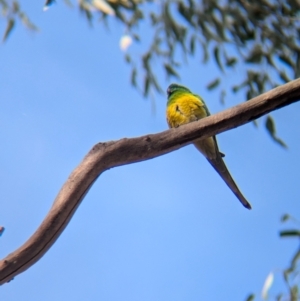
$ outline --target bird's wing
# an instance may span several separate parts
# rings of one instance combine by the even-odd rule
[[[197,95],[190,93],[186,93],[179,99],[177,103],[179,107],[183,114],[187,116],[188,120],[188,122],[196,121],[210,115],[210,113],[205,103],[201,97]]]
[[[206,115],[206,116],[210,116],[211,115],[209,111],[207,106],[206,105],[206,104],[202,98],[198,95],[197,94],[193,94],[194,97],[198,99],[198,103],[202,104],[201,105],[201,107],[204,111],[205,109]]]

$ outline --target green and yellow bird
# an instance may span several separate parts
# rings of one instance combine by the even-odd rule
[[[178,84],[171,84],[167,90],[168,98],[166,114],[169,127],[172,128],[204,118],[210,115],[210,113],[205,103],[201,97],[193,93],[187,88]],[[251,210],[251,205],[242,194],[231,176],[223,160],[224,154],[219,151],[217,141],[215,136],[214,136],[200,140],[195,140],[194,143],[195,147],[202,153],[222,178],[243,205],[243,206]]]

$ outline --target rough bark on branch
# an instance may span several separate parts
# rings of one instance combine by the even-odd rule
[[[300,99],[300,78],[243,103],[219,113],[203,119],[180,127],[176,129],[172,129],[156,134],[147,135],[136,138],[125,139],[96,144],[79,165],[71,174],[61,189],[45,219],[33,235],[19,248],[0,261],[0,285],[8,282],[15,276],[26,270],[41,258],[53,244],[66,227],[82,200],[99,175],[110,168],[151,159],[183,147],[199,137],[205,138],[242,125],[272,111],[288,105]]]

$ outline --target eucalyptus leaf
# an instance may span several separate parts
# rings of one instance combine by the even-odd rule
[[[223,66],[221,62],[220,55],[220,48],[216,46],[214,49],[214,54],[215,60],[218,66],[223,73],[224,71]]]
[[[135,67],[132,69],[131,76],[131,84],[135,87],[137,87],[137,70]]]
[[[165,62],[164,66],[168,76],[172,76],[178,79],[180,78],[180,77],[176,71],[172,68],[172,66],[166,63]]]
[[[217,78],[211,82],[207,85],[207,89],[210,90],[212,90],[216,88],[220,83],[220,78]]]
[[[300,237],[300,230],[282,230],[284,231],[280,231],[280,234],[279,232],[280,237]]]
[[[277,137],[276,132],[275,123],[273,119],[270,115],[268,115],[266,121],[266,128],[268,131],[272,139],[280,145],[285,148],[287,148],[287,146],[281,139]]]
[[[15,20],[13,19],[9,19],[7,23],[6,29],[4,33],[3,40],[4,41],[6,41],[11,32],[15,25]]]
[[[288,214],[284,214],[281,218],[281,222],[285,222],[291,219],[290,215]]]
[[[253,301],[255,299],[255,295],[254,294],[250,294],[250,296],[249,294],[245,301]]]

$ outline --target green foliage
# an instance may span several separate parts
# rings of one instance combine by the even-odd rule
[[[282,272],[284,280],[286,283],[288,290],[288,298],[284,300],[288,300],[293,301],[299,300],[299,284],[300,262],[300,247],[298,247],[292,258],[290,262],[290,265]],[[299,241],[300,236],[300,232],[299,223],[296,219],[286,214],[282,217],[282,221],[285,222],[289,220],[291,220],[296,224],[298,225],[298,229],[283,230],[279,232],[280,237],[282,237],[287,238],[285,237],[295,238]]]
[[[2,40],[6,41],[15,26],[17,20],[21,21],[25,27],[26,26],[29,29],[34,31],[38,31],[38,29],[30,20],[26,14],[22,11],[18,2],[16,1],[12,1],[14,2],[4,0],[0,0],[0,4],[1,14],[2,18],[5,18],[7,23],[6,28],[4,32]]]
[[[218,78],[214,80],[207,85],[207,89],[209,90],[212,90],[219,86],[220,82],[220,78]]]
[[[139,56],[131,55],[130,50],[125,54],[126,61],[131,67],[131,83],[147,97],[151,91],[162,93],[163,89],[156,74],[160,74],[157,69],[161,68],[168,78],[172,77],[179,78],[179,69],[181,65],[186,64],[189,57],[201,55],[203,64],[214,61],[220,70],[219,78],[210,83],[204,83],[208,89],[219,89],[220,99],[223,103],[229,91],[243,93],[246,101],[276,86],[296,78],[300,75],[300,46],[299,42],[300,32],[300,5],[298,0],[280,0],[276,1],[260,0],[226,0],[222,1],[212,0],[164,0],[160,1],[146,0],[78,0],[79,9],[91,24],[100,19],[107,26],[110,19],[120,21],[134,40],[143,42],[143,38],[140,34],[140,25],[150,23],[153,35],[148,49]],[[0,5],[7,21],[7,27],[3,38],[6,39],[15,25],[16,15],[30,28],[36,30],[36,28],[19,8],[18,2],[14,2],[9,6],[6,0],[0,0]],[[236,83],[231,87],[223,81],[229,74],[237,71],[243,75],[240,82]],[[277,137],[271,129],[275,122],[269,118],[266,121],[266,126],[271,138],[282,146],[286,145]],[[50,5],[54,0],[46,0],[45,5]],[[64,0],[68,5],[70,0]]]
[[[273,283],[274,272],[271,272],[267,278],[263,291],[263,299],[273,300],[280,301],[295,301],[299,300],[299,287],[300,283],[299,279],[300,269],[300,247],[298,247],[293,255],[287,268],[279,271],[276,268],[276,272],[280,273],[287,289],[285,292],[281,292],[273,298],[270,298],[268,293]],[[300,234],[299,221],[287,214],[284,214],[281,218],[281,222],[284,223],[291,221],[299,227],[295,228],[286,230],[281,230],[278,235],[283,238],[296,238],[299,242]],[[253,300],[255,299],[253,294],[250,294],[246,300]]]
[[[287,148],[286,144],[279,138],[277,137],[276,132],[275,123],[273,119],[270,115],[268,115],[266,121],[266,128],[268,131],[270,135],[273,139],[275,141],[282,146],[282,147]]]
[[[254,294],[250,294],[246,299],[246,301],[253,301],[255,299],[255,295]]]

